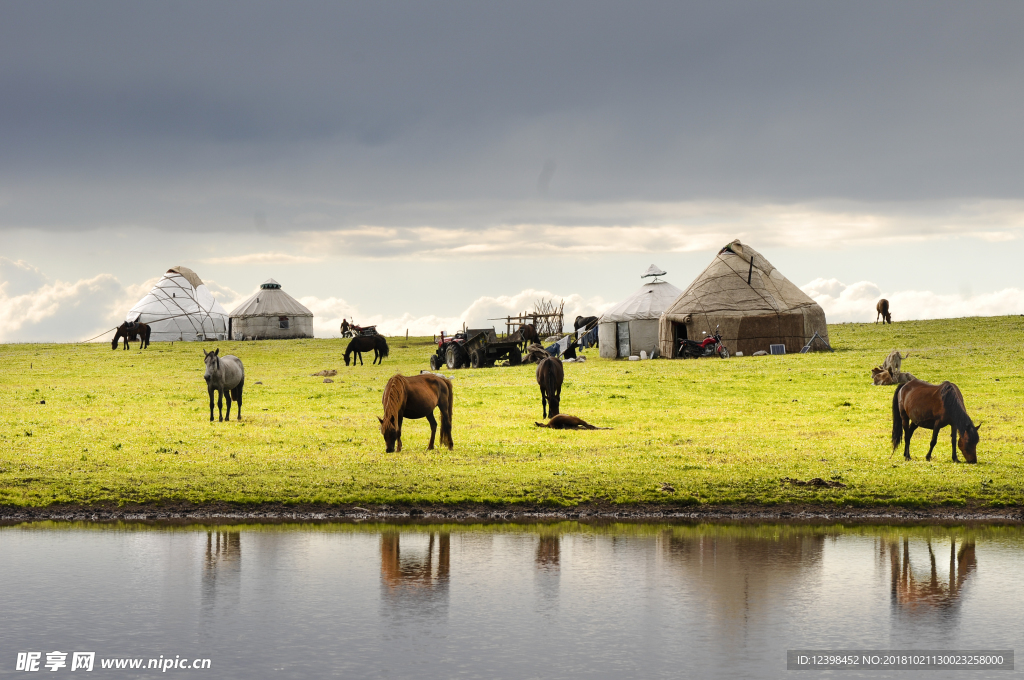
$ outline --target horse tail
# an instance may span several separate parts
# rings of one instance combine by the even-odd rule
[[[444,377],[441,377],[447,389],[447,399],[445,404],[439,404],[441,407],[441,424],[440,443],[445,446],[450,450],[453,449],[452,428],[453,406],[453,387],[451,381]]]
[[[892,439],[893,451],[895,451],[902,441],[903,433],[903,426],[899,403],[899,395],[905,384],[901,384],[897,388],[894,393],[892,404],[892,414],[893,418],[892,431]]]
[[[385,358],[389,356],[389,347],[384,336],[378,335],[376,341],[377,349],[381,358]]]
[[[384,408],[384,421],[394,418],[396,428],[397,426],[397,420],[399,412],[406,401],[406,378],[400,374],[396,374],[390,378],[385,387],[382,397],[382,404]]]

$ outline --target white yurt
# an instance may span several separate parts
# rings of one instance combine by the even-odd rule
[[[132,307],[124,319],[129,322],[138,321],[148,324],[152,328],[151,341],[227,340],[228,336],[228,315],[196,273],[187,267],[179,266],[169,269],[148,294]]]
[[[313,338],[313,313],[283,290],[278,282],[271,278],[264,282],[254,294],[240,304],[230,313],[229,324],[230,337],[236,340],[243,340],[247,338],[270,339]]]
[[[667,273],[652,264],[641,277],[652,279],[631,296],[602,315],[599,320],[598,333],[600,356],[607,358],[638,356],[642,350],[649,356],[654,356],[659,346],[659,325],[661,316],[682,291],[668,282],[659,279]]]

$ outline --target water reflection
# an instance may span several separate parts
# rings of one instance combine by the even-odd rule
[[[27,525],[0,529],[0,608],[5,618],[5,644],[16,649],[93,649],[110,655],[163,654],[170,648],[215,658],[219,677],[370,677],[595,677],[776,677],[783,675],[786,648],[1012,649],[1024,624],[1024,530],[1020,527],[840,527],[836,526],[583,524],[567,522],[542,525],[263,525],[200,527],[136,525]]]
[[[892,603],[897,612],[922,614],[930,610],[938,610],[950,613],[959,609],[962,591],[968,579],[977,569],[975,542],[972,538],[963,540],[958,551],[956,536],[949,538],[949,553],[948,568],[942,578],[931,538],[924,541],[927,552],[927,560],[922,554],[913,559],[910,538],[904,535],[901,544],[898,540],[880,541],[882,557],[887,553],[890,566]]]

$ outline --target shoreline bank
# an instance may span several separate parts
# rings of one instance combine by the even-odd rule
[[[924,508],[889,506],[867,507],[838,507],[825,505],[795,504],[772,506],[736,505],[681,506],[649,505],[620,506],[606,505],[585,505],[570,507],[455,505],[392,506],[388,505],[299,505],[267,504],[247,506],[218,503],[209,504],[172,503],[157,505],[92,506],[82,505],[58,505],[42,507],[0,506],[0,524],[45,521],[149,521],[182,523],[205,522],[219,523],[254,522],[351,522],[386,521],[400,523],[479,522],[526,523],[558,521],[703,522],[861,523],[865,524],[948,523],[1024,524],[1024,507],[995,508],[940,506]]]

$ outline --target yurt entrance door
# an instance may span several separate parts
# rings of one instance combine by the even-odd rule
[[[618,357],[625,358],[630,356],[630,343],[629,322],[618,322],[616,330],[617,332]]]

